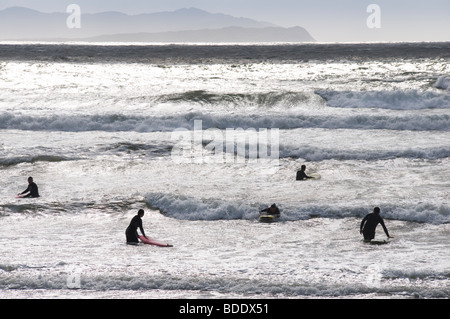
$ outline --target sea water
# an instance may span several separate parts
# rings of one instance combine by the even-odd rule
[[[450,43],[197,45],[44,44],[5,43],[0,46],[0,298],[448,298],[450,290],[450,186]],[[360,221],[378,205],[393,240],[385,245],[365,244],[359,232]],[[144,209],[143,225],[147,235],[172,244],[172,248],[126,245],[124,231],[140,208]],[[258,223],[258,212],[274,203],[282,210],[278,223]],[[14,197],[27,187],[27,176],[33,176],[42,197],[36,199],[18,199]],[[304,163],[307,173],[320,173],[319,180],[295,181],[296,173]],[[387,238],[379,225],[375,238]]]

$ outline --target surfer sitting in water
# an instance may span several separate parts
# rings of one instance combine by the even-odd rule
[[[260,211],[260,215],[264,214],[269,215],[273,215],[277,217],[281,216],[280,215],[280,212],[278,208],[275,204],[272,204],[269,208],[263,209],[264,210]]]
[[[306,168],[306,165],[302,165],[301,168],[301,170],[297,171],[296,180],[299,180],[310,179],[314,177],[308,176],[307,176],[305,172]]]
[[[18,194],[19,197],[24,198],[36,198],[40,197],[38,190],[38,186],[33,182],[33,178],[29,176],[28,181],[29,184],[27,189],[21,193]],[[29,194],[25,195],[24,194],[28,193]],[[25,196],[22,196],[23,194]]]
[[[375,230],[378,224],[382,225],[384,231],[388,238],[394,238],[390,236],[386,227],[383,220],[380,215],[380,209],[379,207],[375,207],[373,213],[371,213],[365,216],[362,221],[360,227],[360,232],[364,237],[364,241],[369,241],[375,238]]]
[[[137,245],[138,241],[138,236],[137,229],[139,228],[143,236],[146,237],[142,224],[142,219],[141,219],[144,215],[144,210],[142,209],[141,208],[136,216],[134,216],[126,230],[125,235],[126,233],[126,238],[127,244]]]

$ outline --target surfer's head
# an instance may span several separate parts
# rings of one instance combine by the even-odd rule
[[[141,217],[145,216],[144,215],[144,211],[145,210],[141,209],[138,211],[138,215]]]
[[[33,182],[33,178],[32,177],[28,177],[28,182],[31,183]]]
[[[375,207],[374,209],[374,213],[379,214],[380,212],[380,208],[379,207]]]

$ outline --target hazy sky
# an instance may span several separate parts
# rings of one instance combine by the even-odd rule
[[[109,11],[118,11],[130,14],[148,13],[163,11],[171,11],[182,8],[194,7],[214,13],[224,13],[239,17],[245,17],[257,20],[270,22],[281,26],[288,27],[297,25],[305,27],[317,41],[450,41],[450,0],[68,0],[0,0],[0,10],[13,6],[22,6],[45,12],[64,12],[69,4],[77,4],[81,7],[82,13],[89,13]],[[376,4],[379,9],[379,16],[371,16],[375,11],[366,12],[369,4]],[[369,28],[367,21],[370,16],[372,24]]]

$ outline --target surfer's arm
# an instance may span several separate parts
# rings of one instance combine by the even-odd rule
[[[146,237],[147,237],[145,234],[145,233],[142,227],[140,229],[143,236]]]
[[[26,190],[19,194],[20,195],[22,195],[26,193],[31,191],[30,187],[31,188],[29,185],[28,188]]]
[[[143,236],[146,237],[143,227],[141,218],[140,220],[139,218],[139,224],[138,226]]]
[[[380,223],[382,226],[385,233],[388,238],[391,238],[391,236],[390,236],[388,231],[385,225],[383,220],[381,218]]]
[[[310,179],[313,178],[313,177],[306,175],[307,174],[303,171],[298,171],[296,176],[296,180]]]

